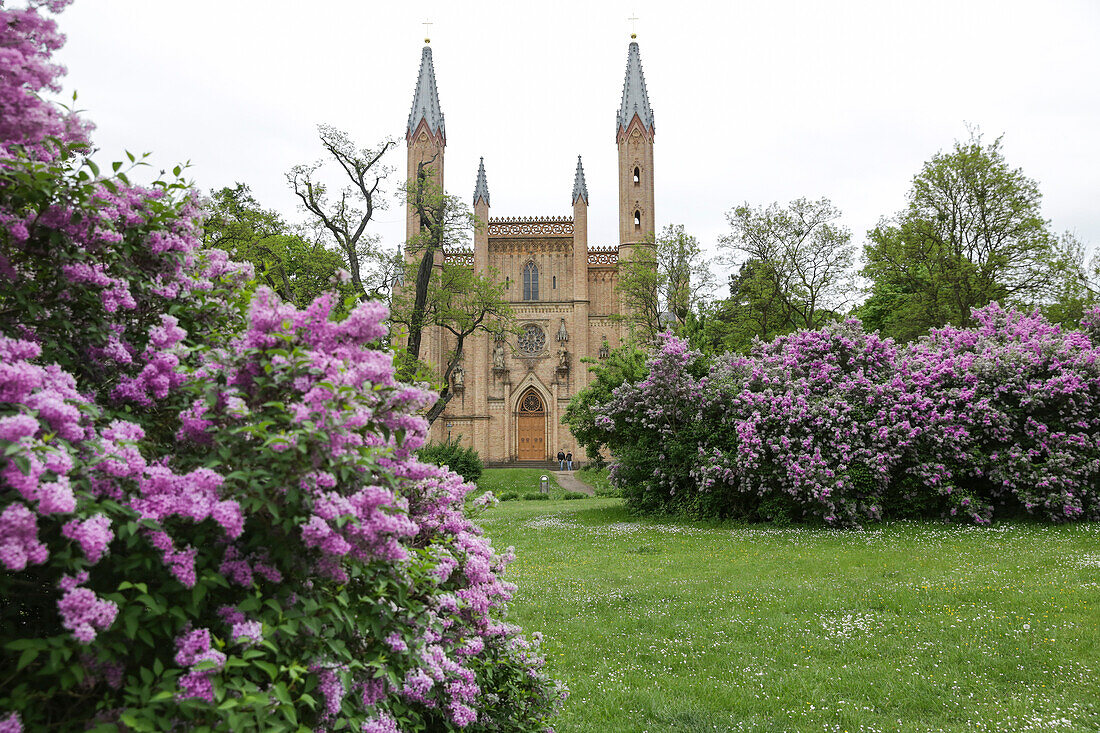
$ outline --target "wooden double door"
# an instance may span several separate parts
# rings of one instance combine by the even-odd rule
[[[542,461],[547,459],[546,436],[546,410],[542,398],[534,388],[527,390],[520,399],[517,420],[517,436],[518,460]]]

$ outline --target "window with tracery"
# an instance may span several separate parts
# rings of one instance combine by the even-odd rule
[[[528,262],[523,271],[523,300],[538,300],[539,296],[538,291],[538,270],[534,262]]]
[[[517,344],[520,352],[527,355],[535,355],[541,353],[545,347],[546,339],[545,333],[542,328],[535,324],[526,324],[518,337]]]
[[[527,392],[522,398],[520,406],[520,412],[527,413],[540,413],[544,411],[542,401],[538,393],[532,389]]]

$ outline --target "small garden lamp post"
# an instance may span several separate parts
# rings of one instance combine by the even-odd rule
[[[452,442],[451,441],[451,429],[453,425],[453,422],[448,422],[447,421],[446,426],[448,430],[448,443]]]
[[[543,474],[540,478],[540,493],[547,494],[549,490],[548,483],[549,480],[547,475]]]

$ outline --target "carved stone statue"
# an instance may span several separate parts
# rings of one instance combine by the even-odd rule
[[[558,368],[560,370],[568,370],[568,351],[564,349],[559,349],[558,354],[559,359]]]
[[[599,348],[598,355],[600,359],[605,359],[609,358],[609,344],[605,336],[600,347]]]
[[[452,372],[452,385],[455,390],[462,390],[464,387],[464,368],[458,364]]]
[[[493,369],[505,369],[505,350],[503,341],[496,342],[493,352]]]

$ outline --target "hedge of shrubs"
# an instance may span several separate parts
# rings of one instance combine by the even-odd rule
[[[537,635],[530,641],[504,619],[513,588],[499,577],[512,553],[497,553],[464,513],[464,496],[472,487],[451,471],[415,460],[428,428],[418,413],[434,395],[395,381],[391,354],[374,347],[385,332],[383,305],[360,302],[343,321],[334,318],[334,296],[324,296],[300,312],[264,289],[249,297],[251,271],[200,247],[201,210],[195,194],[176,180],[145,188],[130,185],[120,167],[106,177],[87,158],[86,124],[40,100],[37,91],[55,87],[59,69],[48,60],[62,39],[43,9],[61,10],[65,0],[50,0],[0,14],[0,324],[0,670],[0,730],[365,730],[543,730],[564,693],[543,673]]]
[[[819,520],[833,526],[853,526],[889,518],[940,517],[985,524],[995,516],[1027,515],[1057,522],[1100,517],[1100,351],[1095,340],[1100,314],[1090,313],[1082,331],[1064,330],[1035,315],[991,304],[975,312],[974,328],[945,327],[906,347],[865,331],[855,319],[757,344],[749,355],[706,359],[675,337],[663,336],[645,380],[618,388],[596,417],[618,459],[611,478],[632,506],[644,511],[681,513],[708,517],[782,521]]]
[[[463,447],[456,438],[440,443],[430,443],[420,448],[417,453],[418,459],[423,462],[447,467],[462,476],[465,482],[476,484],[484,470],[483,462],[475,449],[471,447]]]

